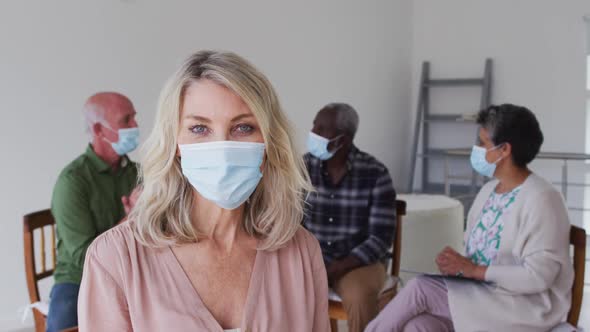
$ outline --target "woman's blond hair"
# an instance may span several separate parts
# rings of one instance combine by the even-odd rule
[[[191,223],[191,213],[194,191],[182,172],[179,159],[176,154],[182,101],[187,87],[198,80],[209,80],[228,88],[242,99],[255,116],[264,139],[266,155],[263,171],[263,178],[245,206],[243,227],[248,234],[261,239],[259,250],[273,250],[285,245],[294,235],[302,222],[304,211],[304,195],[312,189],[304,163],[293,142],[291,125],[283,113],[275,91],[266,77],[245,59],[231,52],[201,51],[190,56],[182,66],[168,81],[161,93],[154,127],[144,146],[140,165],[140,180],[143,190],[129,217],[133,221],[136,238],[144,245],[157,247],[198,241],[201,234]]]

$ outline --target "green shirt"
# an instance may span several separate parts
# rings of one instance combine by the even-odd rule
[[[115,171],[106,163],[100,159],[89,145],[85,153],[66,166],[59,176],[53,192],[51,209],[57,225],[57,260],[54,278],[56,283],[62,283],[66,282],[79,284],[81,280],[84,261],[87,248],[96,237],[114,226],[125,217],[124,207],[121,200],[122,196],[129,195],[137,183],[137,165],[129,160],[127,156],[122,157],[120,167]]]

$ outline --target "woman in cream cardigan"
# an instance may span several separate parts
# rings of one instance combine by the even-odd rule
[[[564,321],[569,310],[573,272],[569,252],[569,223],[566,206],[560,193],[548,182],[530,171],[526,166],[537,156],[543,141],[543,136],[534,114],[524,107],[506,104],[491,107],[479,113],[477,123],[481,125],[478,144],[472,148],[471,162],[474,169],[482,175],[497,178],[486,184],[478,194],[468,215],[468,222],[465,234],[465,257],[447,246],[435,259],[442,274],[456,276],[464,276],[475,281],[421,276],[412,280],[379,315],[368,327],[366,331],[546,331]]]

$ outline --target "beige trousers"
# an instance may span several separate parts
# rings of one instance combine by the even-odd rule
[[[378,296],[384,284],[386,277],[386,271],[385,266],[381,263],[375,263],[375,264],[364,266],[353,270],[344,275],[342,278],[335,283],[334,288],[336,292],[342,299],[343,306],[348,315],[348,332],[362,332],[371,320],[377,316],[378,312]]]

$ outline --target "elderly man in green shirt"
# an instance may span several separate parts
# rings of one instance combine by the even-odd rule
[[[59,176],[53,192],[51,209],[57,225],[57,262],[54,274],[55,284],[51,291],[47,327],[48,332],[58,331],[77,325],[77,302],[79,286],[81,281],[85,254],[88,247],[97,236],[113,227],[123,220],[133,205],[139,191],[134,189],[137,183],[137,165],[125,155],[137,148],[139,132],[135,118],[136,112],[130,100],[121,94],[112,92],[100,92],[87,99],[84,109],[88,132],[92,135],[91,141],[85,152],[65,167]]]

